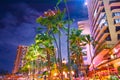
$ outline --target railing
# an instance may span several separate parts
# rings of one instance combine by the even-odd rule
[[[111,11],[114,9],[120,9],[120,4],[119,6],[115,6],[111,7]]]
[[[109,4],[117,2],[120,2],[120,0],[111,0],[109,3]]]

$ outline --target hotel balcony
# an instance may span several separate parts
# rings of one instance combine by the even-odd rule
[[[96,35],[95,41],[99,41],[97,40],[99,39],[101,34],[104,33],[107,28],[107,26],[103,25],[103,26],[100,30],[98,34],[96,34]]]
[[[105,19],[103,18],[105,14],[105,12],[100,12],[97,16],[96,20],[95,21],[94,23],[93,21],[93,29],[92,34],[95,34],[95,30],[96,31],[98,26],[99,26],[101,19]],[[102,7],[102,9],[103,9],[103,8]]]
[[[92,13],[94,16],[95,10],[97,14],[99,10],[98,10],[100,6],[103,6],[103,2],[99,0],[95,0],[97,1],[93,3],[95,3],[93,6],[93,7],[92,11],[93,9]]]
[[[110,4],[111,10],[112,11],[116,9],[120,9],[120,1],[118,2],[114,2]]]
[[[116,30],[117,34],[120,34],[120,26],[116,26]]]
[[[104,42],[105,40],[106,42],[107,36],[108,38],[110,34],[108,33],[102,33],[98,39],[98,41],[97,39],[98,43],[95,47],[94,51],[96,52],[94,53],[98,53],[99,52],[98,47],[100,48],[100,45],[101,47]]]
[[[120,27],[120,18],[118,19],[114,19],[114,26],[119,27]]]
[[[110,0],[109,4],[116,3],[120,2],[119,0]]]
[[[96,15],[93,21],[93,25],[92,26],[94,27],[92,33],[94,34],[95,31],[97,26],[96,25],[98,24],[96,24],[98,20],[102,13],[103,15],[105,11],[104,8],[104,6],[99,6],[97,11],[96,14]],[[95,14],[95,13],[94,12],[94,14]]]
[[[94,35],[95,37],[95,41],[99,39],[97,38],[99,38],[101,34],[105,32],[106,29],[107,31],[108,23],[106,21],[105,16],[103,19],[102,17],[100,21],[99,19],[99,23],[97,24],[99,24],[97,29]],[[108,30],[108,32],[109,32],[109,31]]]

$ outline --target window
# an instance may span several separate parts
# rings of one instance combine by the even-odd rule
[[[95,10],[94,15],[95,18],[97,14],[97,10]]]
[[[120,40],[120,34],[118,34],[118,40]]]
[[[102,28],[102,24],[105,23],[105,19],[102,19],[99,24],[100,28]]]
[[[87,60],[87,57],[83,57],[84,60]]]
[[[120,7],[120,6],[112,6],[111,8],[111,12],[113,9],[119,9]]]
[[[116,32],[119,31],[120,31],[120,26],[116,26]]]
[[[109,29],[108,28],[103,32],[105,33],[109,33]]]
[[[120,16],[120,12],[114,12],[112,16],[114,17],[115,16]]]
[[[119,0],[110,0],[109,4],[116,2],[119,2]]]
[[[106,22],[104,22],[103,26],[104,24],[104,26],[108,26],[107,20]]]
[[[111,41],[111,39],[110,34],[106,39],[107,41]]]
[[[102,12],[105,12],[105,9],[103,7]]]
[[[115,19],[114,22],[115,24],[120,23],[120,19]]]

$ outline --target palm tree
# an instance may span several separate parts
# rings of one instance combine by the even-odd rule
[[[52,41],[53,38],[47,34],[37,34],[36,39],[35,40],[37,45],[39,45],[39,48],[43,50],[43,52],[47,55],[46,59],[48,60],[48,67],[47,67],[49,72],[50,72],[50,70],[51,64],[50,59],[51,57],[50,56],[54,54],[54,47]],[[49,73],[48,80],[49,79],[50,80],[50,77],[51,73]]]
[[[86,34],[84,39],[85,43],[89,45],[89,49],[91,60],[91,66],[92,64],[94,74],[95,74],[95,70],[94,65],[92,59],[91,46],[91,45],[95,46],[97,44],[97,40],[96,42],[93,38],[91,38],[89,34],[87,36]]]
[[[43,50],[39,48],[39,46],[35,44],[31,44],[33,45],[29,46],[26,54],[24,58],[24,59],[26,62],[26,63],[23,68],[28,65],[30,65],[31,68],[30,69],[32,70],[33,78],[34,80],[34,73],[37,71],[34,71],[38,69],[37,68],[38,62],[37,64],[38,57],[40,57],[44,59],[46,56],[47,55],[43,54]]]
[[[49,10],[48,11],[44,13],[44,17],[39,17],[37,20],[37,22],[41,24],[41,25],[45,27],[46,28],[43,28],[47,30],[43,33],[45,33],[49,34],[49,36],[53,35],[52,36],[55,42],[58,52],[58,56],[59,64],[61,66],[59,66],[61,74],[62,74],[62,62],[61,47],[61,29],[65,29],[64,25],[66,24],[66,20],[65,22],[64,17],[65,9],[62,13],[58,7],[57,7],[55,11]],[[56,38],[55,35],[55,34],[58,34],[58,43]]]
[[[83,55],[82,52],[83,54],[82,50],[82,46],[84,46],[84,45],[83,41],[84,43],[83,39],[84,41],[84,35],[82,35],[82,30],[78,30],[72,29],[70,36],[70,48],[72,55],[70,56],[73,56],[72,60],[73,58],[76,63],[78,68],[78,70],[80,70],[82,66],[81,66],[83,62],[83,58],[82,55]]]
[[[70,53],[70,44],[69,40],[70,36],[69,37],[70,33],[70,19],[69,10],[67,5],[67,1],[65,0],[64,1],[67,12],[68,22],[68,28],[67,35],[68,33],[67,38],[67,45],[68,57],[68,62],[69,66],[68,67],[70,75],[69,73],[69,79],[72,80],[71,70],[71,66]]]

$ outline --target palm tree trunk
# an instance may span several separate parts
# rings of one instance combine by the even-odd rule
[[[57,42],[57,41],[53,32],[52,31],[52,35],[54,39],[56,47],[58,48],[56,49],[59,49]],[[57,54],[58,52],[58,57],[59,59],[59,50],[56,51],[58,51]]]
[[[64,1],[67,12],[68,22],[68,30],[67,41],[67,45],[68,57],[68,63],[69,75],[69,80],[72,80],[71,67],[70,52],[70,47],[69,49],[70,45],[69,40],[70,28],[70,18],[69,11],[66,0]]]
[[[49,73],[48,76],[48,80],[50,80],[51,76],[50,65],[50,55],[47,51],[47,55],[48,63],[48,69]]]
[[[91,60],[91,62],[94,74],[94,79],[95,77],[95,72],[96,74],[94,66],[92,59],[91,47],[90,42],[89,44],[89,49]]]
[[[59,52],[58,50],[59,54],[58,52],[59,57],[58,55],[60,61],[59,64],[60,71],[61,77],[62,80],[63,80],[63,75],[62,71],[63,73],[62,68],[62,61],[61,48],[61,39],[60,28],[58,26],[59,30],[58,36],[59,38],[59,50],[58,48]]]
[[[78,68],[77,66],[78,70],[77,76],[79,77],[79,72],[81,67],[80,66],[80,55],[81,54],[77,53],[77,64]]]
[[[33,74],[32,72],[33,76],[33,80],[34,80],[34,59],[32,62],[32,68],[33,68],[32,70]]]

